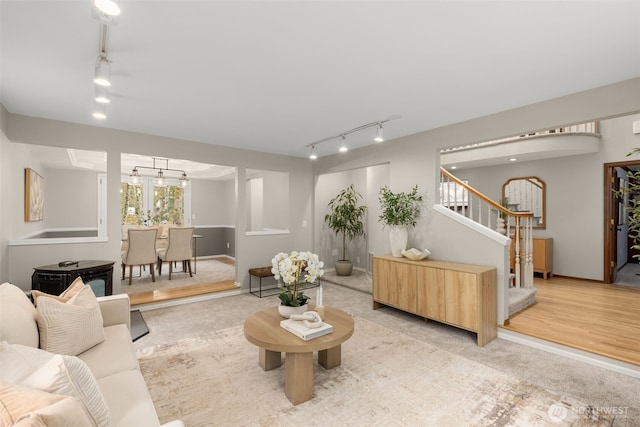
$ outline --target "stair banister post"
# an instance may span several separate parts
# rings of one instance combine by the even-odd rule
[[[517,288],[521,287],[521,274],[520,251],[520,235],[521,237],[520,217],[515,217],[515,230],[514,234],[515,246],[515,258],[514,256],[515,262],[514,268],[515,278],[515,287]]]

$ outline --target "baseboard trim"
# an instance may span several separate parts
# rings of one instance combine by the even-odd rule
[[[606,369],[636,378],[640,378],[640,367],[632,364],[616,360],[563,345],[554,343],[505,329],[499,329],[498,334],[498,338],[535,348],[595,366]]]

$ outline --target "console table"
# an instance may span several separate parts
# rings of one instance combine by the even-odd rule
[[[105,293],[93,291],[99,296],[112,295],[113,283],[113,261],[87,260],[80,260],[75,264],[64,266],[60,266],[57,264],[48,265],[34,268],[34,272],[32,276],[32,289],[41,291],[50,294],[58,295],[71,285],[77,277],[81,277],[85,284],[89,284],[94,281],[101,281],[103,285],[98,287],[104,290]]]
[[[386,305],[430,319],[477,333],[477,344],[483,346],[497,337],[497,269],[492,267],[431,260],[412,261],[406,258],[400,258],[387,255],[373,257],[373,308],[377,309]]]

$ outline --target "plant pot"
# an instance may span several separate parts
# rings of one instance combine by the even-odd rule
[[[350,276],[352,272],[353,267],[353,263],[349,260],[338,260],[335,264],[335,270],[337,275],[340,276]]]
[[[408,240],[408,229],[404,226],[396,226],[391,228],[389,236],[390,236],[390,243],[392,255],[395,257],[403,257],[402,253],[406,248]]]
[[[308,311],[308,304],[304,304],[306,305],[296,307],[290,306],[279,305],[278,307],[278,311],[281,316],[285,318],[289,318],[292,314],[302,314],[307,311]]]

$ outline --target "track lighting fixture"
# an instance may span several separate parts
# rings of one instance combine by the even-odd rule
[[[118,5],[115,1],[111,0],[95,0],[94,5],[102,12],[110,16],[116,16],[120,15],[120,9]]]
[[[144,169],[159,170],[155,178],[155,184],[158,186],[166,186],[167,182],[165,177],[164,172],[168,171],[181,172],[181,176],[178,180],[180,186],[184,188],[188,186],[190,182],[185,171],[181,170],[168,168],[168,159],[153,158],[153,167],[141,166],[135,166],[132,172],[129,176],[131,184],[139,184],[141,181],[141,177],[138,169]],[[156,167],[156,161],[161,161],[165,162],[165,167]]]
[[[374,139],[374,141],[379,143],[384,141],[382,123],[378,123],[378,126],[376,131],[376,135]]]
[[[93,114],[92,115],[94,118],[102,120],[106,119],[106,104],[102,103],[96,103]]]
[[[110,103],[109,92],[107,86],[95,85],[95,101],[99,103],[104,103],[102,104]]]
[[[101,86],[111,86],[110,68],[110,64],[108,58],[104,55],[100,55],[95,69],[95,77],[94,82]]]
[[[372,127],[377,127],[374,142],[382,142],[384,141],[382,124],[386,122],[400,118],[397,114],[386,119],[366,124],[336,135],[321,139],[306,146],[311,148],[310,159],[316,159],[317,157],[316,151],[317,145],[336,139],[341,138],[342,141],[339,150],[341,152],[349,151],[346,142],[346,135],[366,129]]]
[[[341,137],[342,138],[342,142],[340,147],[339,150],[341,152],[347,152],[348,150],[348,148],[346,144],[346,138],[343,134]]]

